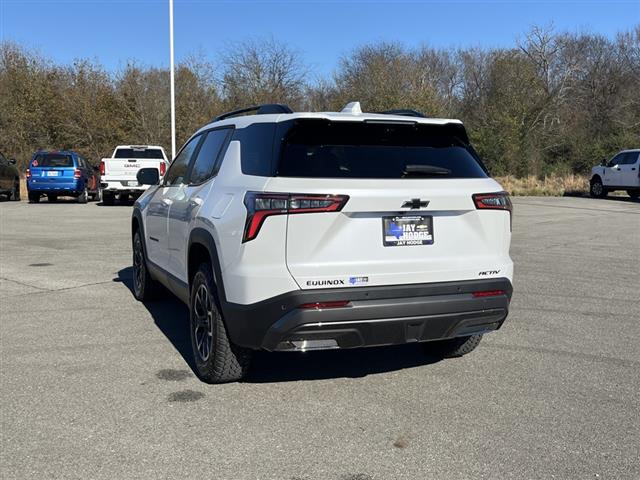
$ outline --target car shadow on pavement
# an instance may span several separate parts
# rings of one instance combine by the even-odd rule
[[[270,383],[305,380],[319,380],[335,378],[360,378],[369,375],[395,371],[427,365],[439,362],[443,358],[427,354],[422,344],[409,344],[399,346],[377,347],[347,350],[334,350],[311,352],[273,352],[259,351],[254,353],[250,370],[243,382],[252,383]],[[159,330],[164,334],[194,373],[196,374],[189,331],[189,315],[188,308],[168,291],[161,301],[143,302]],[[113,280],[122,283],[133,293],[133,267],[126,267],[118,272],[118,277]]]
[[[165,289],[160,296],[162,299],[146,302],[142,302],[151,315],[157,327],[172,344],[188,365],[195,374],[195,366],[191,346],[191,342],[189,334],[189,312],[187,306]],[[118,271],[118,277],[113,279],[114,282],[121,282],[130,290],[133,297],[133,267],[127,267]]]

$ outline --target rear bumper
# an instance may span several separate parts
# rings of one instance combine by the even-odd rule
[[[48,181],[29,180],[27,183],[27,189],[29,192],[40,193],[48,193],[60,195],[75,195],[81,193],[84,189],[84,182],[81,180],[59,181],[54,182]]]
[[[142,193],[150,186],[146,185],[133,186],[128,184],[128,182],[135,182],[135,179],[119,180],[111,180],[113,179],[106,180],[103,178],[100,184],[101,189],[104,191],[118,193]]]
[[[288,293],[269,300],[246,306],[228,303],[223,307],[230,337],[234,343],[253,349],[280,350],[301,350],[362,347],[431,341],[488,332],[500,328],[507,316],[512,290],[511,282],[505,278],[498,279],[381,287],[361,287],[340,289],[302,290]],[[302,304],[346,300],[351,303],[345,307],[313,310],[297,308]],[[487,297],[474,297],[473,292],[500,290],[505,293]]]

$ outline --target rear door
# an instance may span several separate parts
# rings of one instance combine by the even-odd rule
[[[147,253],[150,260],[168,271],[169,259],[169,235],[168,220],[170,208],[180,191],[180,186],[184,184],[188,171],[190,161],[201,139],[201,135],[191,140],[182,148],[169,168],[161,184],[152,195],[147,208],[145,225],[147,240]]]
[[[84,181],[84,185],[90,192],[95,190],[95,186],[92,180],[93,173],[89,165],[84,157],[78,155],[77,160],[77,167],[81,172],[81,177]]]
[[[276,174],[265,187],[268,191],[349,196],[340,211],[288,215],[286,255],[289,270],[301,289],[385,285],[448,281],[510,275],[511,262],[508,256],[510,236],[510,212],[504,210],[478,211],[474,203],[473,194],[496,192],[502,189],[488,175],[467,144],[466,133],[461,125],[435,125],[338,122],[326,123],[301,122],[289,131],[277,156],[278,166]],[[301,199],[301,210],[319,204]]]
[[[202,139],[192,157],[187,177],[175,185],[171,192],[171,203],[169,211],[168,225],[169,237],[169,272],[184,282],[187,282],[187,244],[190,227],[214,182],[214,178],[219,168],[219,163],[222,157],[222,150],[228,143],[229,136],[232,130],[229,126],[221,129],[211,130],[200,135]]]
[[[635,187],[639,186],[638,167],[640,153],[636,152],[626,152],[625,155],[624,160],[619,166],[620,186]]]
[[[72,154],[51,152],[45,153],[37,154],[31,163],[30,169],[32,181],[36,182],[41,185],[54,187],[58,184],[74,182],[75,164]]]

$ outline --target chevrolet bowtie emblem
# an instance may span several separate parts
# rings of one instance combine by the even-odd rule
[[[403,208],[418,209],[427,207],[429,203],[429,201],[421,201],[421,199],[417,198],[409,200],[403,203],[401,208]]]

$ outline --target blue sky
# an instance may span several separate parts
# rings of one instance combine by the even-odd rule
[[[532,24],[547,25],[552,23],[558,31],[591,31],[609,36],[640,23],[640,1],[451,1],[447,2],[417,1],[256,1],[174,0],[176,62],[192,53],[201,52],[213,60],[233,42],[271,37],[287,44],[299,52],[313,71],[325,76],[334,70],[340,57],[359,45],[378,40],[399,41],[410,47],[425,44],[437,47],[486,47],[511,46]],[[57,62],[69,63],[78,58],[90,58],[98,61],[111,70],[117,70],[132,59],[145,66],[168,66],[168,0],[0,0],[0,39],[14,41],[34,49]]]

